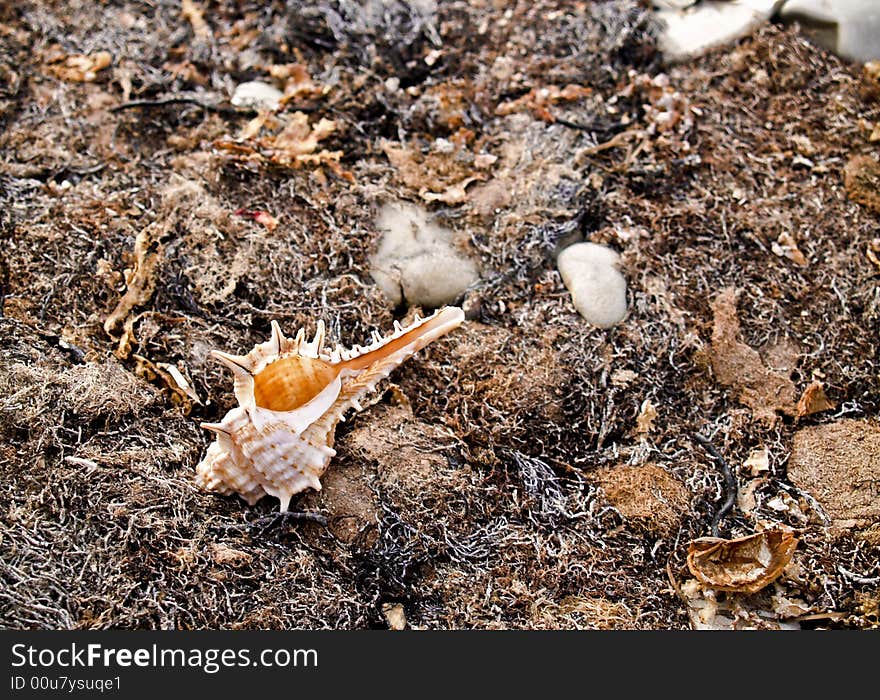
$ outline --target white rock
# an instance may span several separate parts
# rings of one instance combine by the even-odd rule
[[[238,84],[230,101],[234,106],[259,110],[274,110],[278,108],[283,94],[280,90],[266,83],[257,80]]]
[[[682,10],[668,8],[657,11],[656,15],[664,26],[658,38],[658,44],[667,62],[675,62],[699,55],[714,47],[728,43],[747,35],[763,22],[770,18],[785,0],[708,0]]]
[[[588,242],[574,244],[564,249],[557,258],[557,265],[565,285],[571,294],[574,305],[580,314],[590,323],[601,328],[609,328],[621,322],[627,313],[626,281],[618,267],[619,255],[614,251],[604,246]]]
[[[454,246],[454,232],[431,221],[428,212],[419,207],[404,203],[389,203],[382,207],[377,220],[377,227],[383,234],[375,254],[371,259],[371,275],[393,305],[398,305],[404,299],[411,305],[435,308],[455,302],[469,286],[479,279],[479,273],[475,264]]]
[[[697,0],[653,0],[652,4],[655,9],[666,9],[681,10],[696,4]]]
[[[846,59],[863,62],[880,59],[880,0],[787,0],[780,12],[780,17],[786,21],[797,21],[803,26],[807,34],[820,45]]]

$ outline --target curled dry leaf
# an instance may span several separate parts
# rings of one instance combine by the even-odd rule
[[[158,384],[166,390],[173,405],[178,406],[186,416],[190,413],[194,402],[198,405],[202,403],[189,382],[175,365],[160,362],[155,363],[140,355],[134,354],[132,358],[136,359],[135,373],[148,381]]]
[[[742,513],[747,516],[751,515],[757,506],[756,491],[768,482],[768,478],[754,478],[741,483],[737,491],[736,502],[737,506]]]
[[[808,262],[802,251],[798,248],[796,240],[789,232],[783,231],[778,237],[777,241],[771,243],[771,249],[774,254],[780,257],[784,257],[801,266],[806,266]]]
[[[425,188],[420,189],[420,197],[424,200],[429,202],[436,201],[451,205],[463,203],[467,200],[468,196],[466,190],[467,186],[473,182],[484,179],[484,178],[476,176],[466,178],[460,182],[447,187],[443,192],[439,193],[432,192]]]
[[[687,563],[689,570],[702,584],[719,590],[750,594],[757,592],[778,578],[789,563],[797,546],[798,540],[792,531],[779,527],[732,540],[710,537],[693,540],[689,545]]]
[[[763,472],[768,472],[770,467],[769,460],[769,453],[765,445],[752,449],[747,459],[743,463],[743,468],[746,469],[751,476],[760,476]]]
[[[407,622],[404,609],[401,604],[395,604],[385,603],[382,607],[383,614],[391,630],[403,630],[407,627]]]
[[[294,100],[307,99],[317,99],[326,95],[330,91],[330,86],[315,83],[308,72],[307,67],[300,63],[271,65],[268,69],[269,74],[284,85],[281,103],[286,104]]]
[[[105,50],[87,55],[75,54],[60,56],[50,61],[48,67],[50,71],[62,80],[74,82],[94,82],[97,78],[97,74],[111,65],[113,56]]]
[[[828,399],[824,391],[824,388],[821,382],[814,381],[806,388],[798,402],[796,416],[800,418],[810,415],[828,410],[833,410],[837,405]]]
[[[163,377],[171,378],[166,380],[173,391],[178,394],[182,394],[195,403],[201,405],[202,403],[190,382],[184,375],[177,366],[169,363],[157,362],[156,366],[159,371],[163,373]]]

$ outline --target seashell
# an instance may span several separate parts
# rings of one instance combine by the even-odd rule
[[[732,540],[710,537],[701,538],[691,541],[687,557],[687,565],[692,574],[704,585],[720,590],[750,594],[755,593],[779,578],[790,561],[799,541],[790,529],[777,527]]]
[[[308,488],[321,489],[320,479],[336,452],[333,448],[335,428],[348,408],[361,409],[360,399],[416,351],[459,326],[465,317],[458,307],[444,307],[425,319],[417,318],[408,328],[395,321],[393,333],[385,338],[374,332],[371,345],[346,349],[338,345],[331,352],[324,349],[325,325],[319,320],[314,340],[306,342],[303,328],[292,338],[285,338],[277,322],[273,321],[271,339],[254,347],[247,355],[237,356],[214,350],[211,354],[234,372],[234,394],[239,405],[228,412],[220,423],[203,423],[202,427],[215,432],[217,437],[196,469],[196,482],[204,489],[226,495],[237,493],[251,505],[267,494],[279,498],[281,513],[286,511],[292,496]]]

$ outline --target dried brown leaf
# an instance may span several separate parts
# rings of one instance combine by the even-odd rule
[[[821,382],[814,381],[805,389],[798,402],[796,416],[800,418],[817,413],[836,408],[836,404],[828,399],[825,393],[824,388]]]
[[[784,231],[778,237],[777,241],[773,242],[771,246],[773,253],[780,257],[784,257],[801,266],[805,266],[809,263],[802,252],[798,247],[795,238],[789,233]]]
[[[421,198],[429,202],[438,201],[451,205],[463,203],[467,200],[468,196],[466,190],[467,186],[473,182],[485,179],[480,176],[473,176],[464,179],[460,182],[450,186],[440,193],[435,193],[423,188],[420,192]]]
[[[770,467],[769,462],[769,454],[765,445],[752,450],[747,458],[743,463],[743,467],[751,476],[759,476],[763,473],[768,472]]]
[[[420,197],[426,201],[440,201],[449,205],[465,203],[469,196],[466,189],[472,182],[486,180],[485,173],[474,173],[475,159],[466,148],[453,149],[449,152],[432,152],[426,155],[421,154],[415,147],[397,146],[385,141],[381,147],[403,183],[418,192]]]
[[[283,89],[284,95],[281,100],[281,104],[286,104],[294,100],[303,99],[316,99],[325,96],[329,91],[331,87],[315,83],[312,79],[305,65],[298,63],[282,64],[270,66],[267,71],[273,78],[283,83]]]
[[[263,112],[249,122],[236,141],[221,139],[214,142],[214,147],[236,162],[267,163],[276,166],[295,169],[307,164],[326,167],[338,176],[350,182],[354,181],[353,175],[339,164],[343,151],[318,150],[319,142],[337,130],[335,121],[323,118],[313,126],[305,113],[298,111],[290,115],[282,115]]]
[[[797,537],[789,529],[775,528],[732,540],[710,537],[693,540],[689,545],[687,563],[689,570],[702,584],[720,590],[750,594],[757,592],[778,578],[790,561],[798,543]]]
[[[241,567],[251,563],[254,557],[245,551],[236,549],[225,544],[218,542],[209,545],[209,552],[214,563],[218,565],[226,565],[235,568]]]
[[[390,629],[398,631],[406,629],[407,623],[404,609],[401,604],[395,604],[385,603],[382,607],[382,611]]]
[[[780,411],[791,416],[795,415],[797,391],[787,372],[772,369],[763,362],[757,351],[740,341],[738,336],[740,327],[736,306],[739,291],[731,287],[721,290],[712,305],[714,320],[711,349],[711,361],[716,377],[721,384],[733,389],[739,401],[753,409],[755,418],[773,423],[776,419],[775,412]]]
[[[178,406],[185,415],[189,414],[194,403],[202,403],[178,368],[166,363],[155,363],[140,355],[136,354],[132,356],[136,362],[135,371],[136,375],[160,386],[167,391],[173,405]]]

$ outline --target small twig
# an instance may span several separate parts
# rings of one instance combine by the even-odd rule
[[[175,97],[158,100],[136,100],[120,104],[110,108],[110,112],[118,112],[129,109],[140,108],[154,108],[178,104],[191,104],[199,107],[205,110],[221,114],[237,116],[242,115],[252,115],[256,113],[252,110],[244,109],[241,110],[230,107],[209,104],[193,98],[183,97]]]
[[[672,567],[671,555],[667,560],[666,567],[666,571],[672,590],[678,597],[681,601],[687,604],[687,600],[682,591],[674,574]]]
[[[639,129],[631,129],[626,131],[620,132],[604,142],[599,144],[581,149],[576,155],[577,161],[581,163],[585,157],[599,153],[609,149],[621,146],[628,140],[635,137],[645,137],[646,131]]]
[[[559,124],[566,127],[577,130],[606,136],[618,133],[625,128],[625,125],[618,123],[601,126],[597,124],[585,124],[556,116],[553,123]]]
[[[738,484],[735,476],[722,456],[715,447],[706,437],[699,433],[692,433],[693,439],[705,449],[715,461],[725,480],[725,490],[727,494],[727,498],[715,514],[712,520],[711,527],[711,532],[713,537],[718,537],[719,527],[721,519],[731,510],[735,503],[738,491]]]
[[[849,616],[845,613],[835,612],[828,612],[824,613],[808,614],[795,617],[787,618],[783,618],[783,619],[794,622],[808,621],[829,619],[832,620],[842,620]]]
[[[100,466],[92,460],[77,457],[73,456],[65,456],[63,459],[64,462],[72,465],[77,466],[85,467],[91,469],[96,469]]]
[[[554,122],[567,127],[578,130],[590,132],[595,130],[588,125],[583,124],[558,117],[555,117]]]

